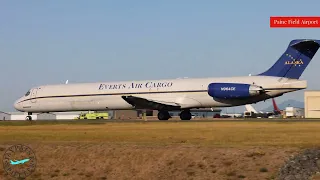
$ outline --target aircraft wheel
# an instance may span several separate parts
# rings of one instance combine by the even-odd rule
[[[29,121],[33,120],[32,119],[32,117],[30,116],[26,116],[26,120]]]
[[[158,114],[158,119],[161,120],[167,120],[171,117],[170,116],[168,111],[159,111]]]
[[[191,120],[192,116],[190,111],[188,110],[183,110],[180,114],[180,119],[183,120]]]

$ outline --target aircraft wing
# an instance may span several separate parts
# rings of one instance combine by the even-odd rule
[[[158,100],[154,98],[146,98],[134,96],[122,96],[123,99],[130,104],[136,108],[147,109],[167,109],[169,110],[180,109],[181,106],[178,103],[166,101],[160,100]]]

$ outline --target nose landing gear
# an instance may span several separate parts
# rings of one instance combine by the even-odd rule
[[[25,119],[28,121],[32,121],[32,115],[31,117],[32,113],[28,113],[28,117],[27,115]]]

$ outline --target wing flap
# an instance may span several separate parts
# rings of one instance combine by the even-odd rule
[[[122,96],[122,97],[126,102],[130,104],[134,107],[138,109],[148,109],[165,110],[163,109],[169,110],[180,109],[181,107],[178,103],[165,101],[160,100],[150,99],[140,97],[132,96]]]

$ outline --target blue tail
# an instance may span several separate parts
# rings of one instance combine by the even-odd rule
[[[283,77],[295,79],[299,79],[303,72],[306,68],[312,59],[319,48],[320,46],[320,40],[309,40],[297,39],[291,41],[287,49],[274,65],[266,71],[258,75],[263,76],[270,76]]]

